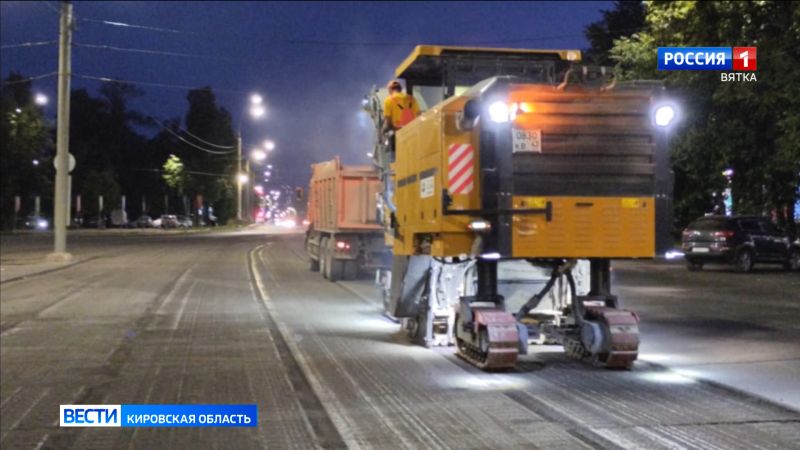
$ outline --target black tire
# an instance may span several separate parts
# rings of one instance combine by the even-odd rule
[[[320,264],[319,259],[315,260],[309,254],[309,270],[312,272],[319,272],[320,270]]]
[[[800,271],[800,249],[794,249],[790,251],[788,260],[784,264],[784,268],[788,271]]]
[[[343,276],[342,280],[355,280],[358,276],[359,271],[358,260],[352,260],[344,262]]]
[[[687,269],[690,271],[701,271],[703,268],[704,264],[701,262],[696,261],[692,260],[687,260]]]
[[[345,261],[339,260],[333,258],[332,252],[327,253],[328,259],[327,265],[329,273],[327,279],[332,282],[335,282],[343,279]]]
[[[327,265],[327,238],[322,238],[320,242],[319,251],[318,253],[319,257],[318,261],[320,265],[320,271],[324,278],[328,278],[329,271]]]
[[[741,273],[747,273],[751,272],[754,264],[753,258],[753,254],[752,250],[748,249],[741,249],[737,254],[734,263],[736,270]]]

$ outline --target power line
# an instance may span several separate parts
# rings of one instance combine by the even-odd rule
[[[135,84],[156,87],[187,90],[197,90],[203,88],[195,86],[179,85],[160,83],[119,79],[118,79],[88,75],[76,74],[72,74],[73,77],[110,83],[118,83]],[[242,91],[226,89],[222,89],[214,88],[214,92],[223,92],[239,94],[246,94],[246,92]]]
[[[58,40],[52,40],[50,41],[34,41],[16,44],[12,44],[0,45],[0,49],[26,48],[39,46],[50,45],[58,43]]]
[[[226,151],[218,151],[207,149],[203,147],[197,145],[187,140],[174,131],[168,127],[164,125],[151,116],[149,118],[158,125],[171,134],[176,137],[183,142],[195,148],[208,153],[216,155],[225,155],[230,154],[236,151],[235,149],[230,150]]]
[[[174,29],[156,27],[144,25],[133,24],[116,21],[112,21],[82,17],[76,17],[76,19],[87,22],[96,23],[112,26],[119,27],[139,29],[160,32],[178,34],[188,34],[197,35],[197,33]]]
[[[166,56],[170,56],[190,58],[195,58],[214,59],[234,61],[241,60],[236,58],[194,54],[165,51],[133,48],[128,48],[99,44],[95,44],[73,43],[73,46],[94,49],[128,52],[159,55]]]
[[[55,13],[60,15],[61,12],[60,11],[57,7],[53,5],[48,1],[44,0],[46,1],[42,1],[41,3],[45,4],[48,8],[55,12]]]
[[[177,128],[182,132],[192,137],[193,138],[198,140],[205,144],[218,148],[225,149],[235,149],[237,145],[232,145],[226,146],[212,143],[200,137],[195,135],[186,129],[176,125]],[[147,117],[155,121],[159,120],[152,116]]]
[[[74,20],[79,20],[87,22],[96,23],[112,26],[130,28],[169,33],[180,34],[199,34],[197,33],[174,29],[157,27],[145,25],[133,24],[123,22],[83,17],[73,14]],[[60,14],[60,10],[49,1],[44,0],[40,3],[44,4],[55,13]]]
[[[58,75],[57,71],[49,73],[17,80],[7,81],[3,81],[3,85],[10,85],[24,83],[36,80],[44,79],[50,77]]]
[[[181,128],[181,131],[192,137],[197,140],[198,140],[207,145],[209,145],[217,148],[228,149],[235,149],[236,147],[235,145],[225,146],[212,143],[193,134],[186,129]]]

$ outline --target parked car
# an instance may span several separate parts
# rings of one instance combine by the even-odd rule
[[[83,228],[100,228],[100,223],[101,219],[97,215],[87,214],[80,220],[81,226]]]
[[[27,229],[38,230],[44,230],[48,229],[49,225],[49,220],[43,216],[35,215],[28,215],[22,222],[22,226]]]
[[[179,227],[179,223],[177,217],[174,215],[162,215],[160,219],[160,227],[165,228],[175,228]]]
[[[192,219],[186,216],[182,215],[177,215],[176,218],[179,227],[186,228],[190,228],[193,226]]]
[[[701,270],[706,263],[716,263],[733,264],[737,271],[744,272],[751,271],[755,263],[774,263],[783,264],[786,270],[800,271],[800,241],[791,241],[786,233],[779,229],[766,218],[755,216],[705,216],[694,221],[682,233],[682,247],[689,271]]]
[[[150,216],[145,214],[146,215],[142,215],[133,222],[131,222],[135,228],[150,228],[154,226],[153,224],[153,220]]]

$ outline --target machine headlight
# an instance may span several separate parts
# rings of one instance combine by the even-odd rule
[[[504,123],[510,121],[510,110],[509,106],[506,102],[502,101],[496,101],[489,106],[488,111],[490,120],[497,123]]]
[[[676,110],[674,106],[670,105],[663,105],[656,108],[654,116],[654,120],[656,125],[662,127],[666,127],[672,124],[675,119],[676,115]]]
[[[48,225],[48,221],[43,219],[39,219],[37,222],[37,228],[40,229],[47,229]]]

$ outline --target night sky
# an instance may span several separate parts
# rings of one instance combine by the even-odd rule
[[[600,10],[612,8],[611,2],[481,3],[474,2],[344,3],[175,2],[75,2],[76,28],[74,43],[191,54],[202,57],[166,56],[80,47],[73,48],[73,74],[193,87],[211,85],[220,104],[232,113],[237,123],[252,91],[264,95],[269,114],[257,123],[244,116],[243,133],[245,142],[260,142],[269,137],[278,143],[272,160],[280,169],[278,182],[306,185],[309,164],[341,154],[348,163],[368,163],[366,153],[372,150],[372,124],[360,108],[360,101],[373,85],[385,85],[396,67],[418,43],[529,48],[584,48],[588,45],[582,33],[586,25],[601,18]],[[58,39],[58,1],[4,2],[0,3],[0,40],[3,45]],[[30,77],[57,71],[57,44],[31,48],[2,49],[0,67],[4,79],[12,69]],[[131,108],[160,118],[183,117],[186,111],[186,89],[139,85],[146,94],[132,103]],[[55,98],[57,80],[53,77],[34,82],[34,89]],[[96,92],[101,82],[74,78],[71,86]],[[105,25],[96,21],[103,20],[178,31],[174,32]],[[55,104],[51,101],[46,112],[54,116]]]

